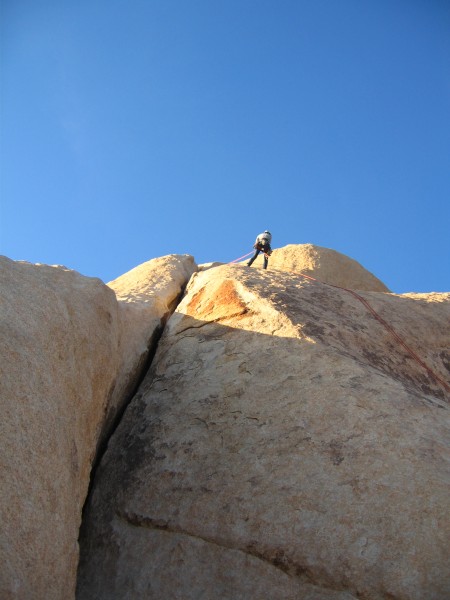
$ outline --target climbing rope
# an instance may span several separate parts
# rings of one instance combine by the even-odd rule
[[[234,260],[229,262],[228,264],[232,264],[237,262],[245,258],[254,252],[254,250],[252,250],[252,251]]]
[[[427,371],[429,375],[442,385],[446,391],[450,393],[450,387],[438,374],[433,371],[401,337],[390,324],[386,322],[375,310],[366,299],[353,290],[324,282],[302,273],[297,273],[301,276],[314,282],[345,291],[349,293],[360,301],[370,312],[386,329],[418,364]]]

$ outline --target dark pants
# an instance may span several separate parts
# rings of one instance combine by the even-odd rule
[[[263,268],[267,270],[268,262],[268,258],[266,254],[266,252],[270,252],[270,246],[265,246],[259,245],[255,248],[255,252],[252,258],[248,261],[247,266],[251,266],[255,259],[256,259],[260,252],[264,252],[264,263]]]

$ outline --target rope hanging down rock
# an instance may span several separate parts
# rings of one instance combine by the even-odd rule
[[[252,251],[234,260],[229,262],[228,264],[232,264],[237,262],[245,258],[254,252],[253,249]]]

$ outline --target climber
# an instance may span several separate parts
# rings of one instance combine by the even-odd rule
[[[257,257],[261,251],[264,252],[264,263],[263,268],[267,270],[268,263],[268,259],[272,252],[271,245],[272,237],[271,233],[267,230],[257,236],[254,246],[255,252],[252,258],[248,261],[247,266],[251,266],[254,261]]]

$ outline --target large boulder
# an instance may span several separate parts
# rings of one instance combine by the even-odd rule
[[[4,598],[60,600],[73,597],[78,557],[77,541],[82,509],[88,487],[91,465],[107,402],[113,388],[119,365],[119,340],[120,334],[118,306],[113,292],[98,279],[84,277],[65,268],[14,262],[2,256],[0,260],[0,323],[2,344],[0,366],[1,413],[0,426],[2,481],[0,489],[1,541],[0,597]]]
[[[376,277],[355,260],[334,250],[311,244],[291,244],[274,250],[269,261],[269,269],[276,269],[305,274],[331,284],[347,288],[368,291],[389,292],[388,288]],[[261,268],[263,263],[262,259],[258,258],[253,265]]]
[[[182,598],[344,600],[363,598],[370,600],[442,600],[450,595],[448,496],[449,482],[449,410],[445,387],[450,367],[447,327],[450,316],[450,294],[402,295],[363,292],[361,296],[405,339],[405,348],[353,294],[280,271],[263,271],[240,266],[223,266],[196,274],[175,314],[169,319],[151,369],[126,412],[100,464],[83,524],[77,598],[81,600]],[[406,349],[411,348],[430,366],[429,372]]]
[[[78,548],[77,542],[82,509],[88,489],[91,467],[98,451],[103,449],[110,431],[140,379],[166,320],[196,267],[192,257],[172,255],[149,261],[110,283],[108,287],[99,280],[85,277],[65,268],[14,262],[6,258],[0,258],[0,324],[3,343],[0,363],[2,411],[0,430],[2,443],[2,484],[0,494],[0,513],[2,522],[0,596],[4,598],[60,600],[74,598]]]

